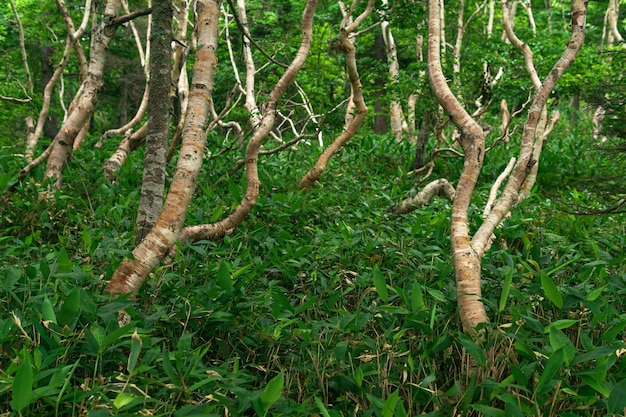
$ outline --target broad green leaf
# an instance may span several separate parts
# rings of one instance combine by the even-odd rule
[[[13,381],[12,390],[12,406],[14,410],[20,412],[30,404],[33,398],[33,392],[32,388],[33,382],[33,369],[30,360],[26,356],[22,358],[22,362],[18,367]]]
[[[618,334],[620,334],[626,327],[626,317],[620,316],[620,320],[615,324],[608,328],[607,330],[603,332],[602,337],[603,340],[608,342],[612,341],[617,338]]]
[[[606,288],[606,286],[601,287],[597,288],[589,293],[586,298],[587,301],[595,301],[601,294]]]
[[[338,342],[334,350],[334,355],[337,360],[340,361],[344,359],[347,351],[347,342],[343,341],[339,342]]]
[[[379,296],[383,302],[386,302],[388,298],[388,291],[386,282],[385,278],[382,273],[376,265],[372,271],[375,288]]]
[[[567,336],[560,330],[555,326],[551,325],[550,328],[549,339],[551,347],[555,351],[562,349],[564,353],[564,360],[566,364],[570,364],[573,360],[577,352],[576,348]]]
[[[383,417],[394,417],[397,401],[398,403],[399,395],[399,390],[396,390],[386,399],[382,409],[382,413]]]
[[[232,283],[230,270],[226,262],[222,260],[219,264],[217,279],[217,283],[221,289],[228,291],[232,289]]]
[[[421,287],[420,285],[415,285],[412,287],[411,294],[411,309],[412,311],[416,311],[423,308],[425,305],[422,292]]]
[[[42,275],[43,280],[47,280],[50,276],[51,271],[48,263],[45,259],[41,259],[40,264],[40,271]]]
[[[56,258],[56,262],[58,265],[58,272],[64,273],[68,273],[72,271],[72,264],[69,258],[65,249],[66,248],[61,248],[61,249],[57,254]]]
[[[592,388],[603,396],[605,397],[609,397],[611,389],[608,383],[603,379],[599,379],[599,377],[603,378],[605,375],[601,372],[598,373],[601,375],[579,375],[580,378],[584,383]]]
[[[560,330],[568,328],[577,323],[578,323],[578,320],[570,319],[560,319],[562,320],[557,320],[549,324],[544,330],[544,334],[549,333],[553,327]]]
[[[178,387],[178,379],[175,372],[170,360],[168,351],[164,346],[162,357],[162,362],[163,368],[166,374],[170,381],[168,381]]]
[[[470,339],[468,336],[463,333],[459,333],[459,340],[462,345],[470,356],[474,359],[479,366],[486,366],[486,356],[484,350]]]
[[[121,327],[114,330],[110,333],[105,335],[102,341],[102,346],[107,346],[117,341],[124,336],[132,334],[131,331],[136,325],[136,322],[132,321],[122,327]]]
[[[133,400],[137,398],[133,395],[125,392],[122,392],[117,395],[113,403],[116,409],[119,410],[133,402]]]
[[[612,414],[624,415],[626,406],[626,379],[615,384],[612,388],[608,398],[607,405],[607,411]]]
[[[554,351],[546,363],[544,370],[539,379],[539,381],[534,391],[536,395],[541,395],[548,391],[551,387],[551,383],[554,378],[558,373],[562,366],[563,365],[564,353],[562,349]]]
[[[512,282],[513,274],[514,270],[511,266],[506,268],[507,271],[505,275],[504,281],[499,302],[499,312],[504,311],[510,290]]]
[[[548,274],[541,272],[540,277],[541,275],[541,284],[544,291],[547,297],[554,305],[560,309],[563,307],[563,300],[558,288]]]
[[[279,399],[281,395],[283,390],[284,380],[284,376],[282,372],[276,376],[269,381],[261,396],[261,400],[264,405],[266,411]]]
[[[42,317],[44,321],[49,321],[55,323],[57,323],[57,319],[51,302],[47,297],[45,297],[42,303],[41,308]]]
[[[78,316],[80,308],[80,290],[75,286],[61,306],[58,317],[59,323],[61,326],[68,325]]]

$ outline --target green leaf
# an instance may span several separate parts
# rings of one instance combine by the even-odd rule
[[[261,399],[266,412],[281,396],[283,390],[284,380],[284,376],[282,372],[270,380],[263,392]]]
[[[511,267],[506,267],[507,272],[506,272],[499,302],[499,312],[504,311],[506,304],[507,299],[509,294],[512,282],[513,275],[514,269]]]
[[[128,405],[132,403],[137,397],[131,394],[124,392],[118,394],[113,403],[116,409],[119,410]]]
[[[507,417],[507,413],[503,410],[493,407],[484,405],[476,404],[472,404],[471,406],[472,408],[485,416],[496,417]]]
[[[551,383],[555,376],[557,375],[563,364],[564,358],[564,353],[562,349],[560,349],[552,353],[546,364],[542,374],[536,387],[534,391],[536,395],[541,395],[551,389]]]
[[[411,310],[415,312],[416,311],[423,308],[425,305],[422,292],[421,287],[419,284],[412,286],[411,295]]]
[[[136,328],[131,337],[131,348],[128,360],[127,369],[130,374],[134,373],[138,360],[138,359],[142,344],[142,339],[138,334]]]
[[[544,291],[547,297],[554,305],[560,309],[563,307],[563,300],[558,288],[553,281],[547,274],[542,271],[540,275],[541,277],[541,284]]]
[[[382,409],[382,413],[383,417],[393,417],[395,413],[396,405],[398,401],[399,397],[399,390],[396,390],[386,399]]]
[[[29,358],[25,355],[22,359],[22,363],[18,367],[13,381],[12,390],[12,406],[14,410],[20,412],[30,404],[33,398],[33,392],[32,388],[33,382],[33,369]]]
[[[57,319],[51,302],[47,297],[44,297],[44,299],[42,303],[41,308],[42,317],[44,321],[49,321],[55,323],[57,323]]]
[[[319,410],[323,417],[330,417],[330,415],[328,411],[323,403],[320,399],[320,398],[316,396],[314,399],[317,406]]]
[[[80,308],[80,292],[79,288],[75,287],[74,288],[67,297],[67,298],[63,303],[59,311],[58,319],[61,326],[68,325],[78,316]]]
[[[614,385],[609,396],[609,398],[606,404],[607,411],[611,414],[625,415],[624,414],[626,406],[626,379],[622,379],[621,381]]]
[[[169,356],[169,352],[164,346],[162,357],[162,362],[163,368],[166,374],[170,381],[168,381],[178,387],[178,379],[175,372],[170,360]]]
[[[232,289],[232,283],[230,270],[226,262],[222,260],[219,264],[217,279],[217,283],[222,290],[229,291]]]
[[[556,326],[550,325],[550,331],[549,338],[550,344],[554,351],[562,349],[564,353],[564,360],[566,364],[570,364],[573,360],[577,352],[576,348],[567,336],[560,330]]]
[[[68,273],[72,271],[72,264],[69,258],[65,249],[66,248],[61,248],[61,249],[57,254],[56,261],[58,265],[58,272],[64,273]]]
[[[606,288],[606,286],[602,286],[604,287],[597,288],[592,291],[587,295],[586,300],[589,301],[595,301],[601,294]]]
[[[544,330],[544,334],[550,332],[552,327],[560,330],[568,328],[577,323],[578,323],[578,320],[570,319],[561,319],[553,322],[548,325]]]
[[[388,291],[386,282],[385,278],[382,273],[376,265],[373,269],[373,281],[377,292],[382,301],[386,302],[388,298]]]
[[[474,359],[479,366],[486,366],[486,356],[484,350],[470,339],[468,336],[463,333],[459,333],[459,340],[461,344],[465,349],[470,356]]]

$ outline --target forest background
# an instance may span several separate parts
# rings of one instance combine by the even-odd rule
[[[569,416],[626,414],[625,312],[624,117],[625,106],[623,18],[619,0],[585,2],[537,1],[353,1],[252,0],[148,3],[11,0],[0,9],[0,102],[0,414],[5,415],[131,415],[190,416],[247,415],[400,416],[404,415]]]

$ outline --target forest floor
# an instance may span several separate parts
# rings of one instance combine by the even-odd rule
[[[578,216],[570,213],[593,200],[580,176],[593,175],[602,158],[581,165],[584,152],[573,136],[560,132],[565,139],[548,143],[541,162],[537,190],[504,222],[483,262],[483,293],[492,323],[486,327],[487,341],[480,347],[460,331],[449,242],[450,203],[443,198],[399,218],[388,214],[388,209],[411,193],[414,178],[406,177],[414,154],[410,144],[396,144],[390,137],[360,136],[334,157],[320,184],[307,195],[294,190],[301,175],[308,170],[319,150],[308,144],[260,161],[261,191],[259,202],[241,227],[219,242],[195,242],[181,248],[172,263],[158,267],[135,299],[111,300],[101,294],[104,284],[124,257],[130,256],[141,177],[141,152],[131,156],[116,184],[105,181],[100,171],[106,152],[85,146],[77,155],[66,169],[66,182],[52,203],[37,202],[39,172],[0,196],[0,415],[100,417],[114,415],[184,416],[302,415],[341,416],[481,415],[498,416],[578,416],[623,415],[626,399],[625,331],[626,327],[625,214]],[[243,173],[225,176],[236,155],[229,159],[207,159],[187,220],[189,225],[222,219],[242,199]],[[503,149],[486,164],[471,212],[473,225],[478,224],[488,189],[508,160]],[[4,147],[0,159],[8,168],[0,177],[2,190],[22,162],[13,158],[14,148]],[[456,180],[461,160],[443,160],[432,175]],[[133,321],[120,329],[116,314],[124,308]],[[470,357],[477,365],[476,376],[467,378],[463,371]]]

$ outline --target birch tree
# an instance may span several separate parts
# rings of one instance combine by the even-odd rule
[[[563,54],[543,81],[534,96],[524,127],[517,161],[499,199],[473,236],[470,232],[468,214],[471,199],[483,162],[485,150],[485,134],[482,128],[466,110],[449,87],[441,65],[441,15],[440,0],[429,0],[428,61],[428,70],[431,87],[439,103],[450,117],[460,133],[460,141],[464,154],[464,165],[456,187],[456,195],[453,203],[451,217],[451,247],[457,287],[457,301],[461,320],[464,330],[476,336],[476,328],[489,320],[482,298],[481,279],[481,261],[490,243],[494,230],[518,200],[520,191],[532,168],[537,162],[533,155],[537,126],[548,97],[564,71],[571,65],[583,43],[586,11],[586,2],[582,0],[572,0],[571,25],[571,38]]]
[[[220,8],[220,2],[212,0],[198,0],[197,9],[198,19],[196,23],[197,37],[197,54],[189,97],[189,102],[179,159],[174,176],[161,213],[154,226],[145,238],[133,251],[133,259],[125,259],[114,273],[104,291],[110,294],[130,293],[138,290],[149,274],[175,243],[177,239],[202,239],[211,236],[222,237],[228,231],[240,224],[255,204],[259,194],[258,163],[258,152],[274,123],[278,101],[306,60],[311,45],[312,22],[317,0],[308,0],[302,16],[302,37],[300,47],[294,59],[271,92],[260,123],[246,149],[246,192],[241,202],[226,219],[216,224],[195,226],[187,229],[183,235],[181,231],[196,184],[198,173],[201,167],[206,138],[205,130],[217,62],[216,54]]]
[[[344,130],[321,154],[314,165],[302,178],[297,185],[297,189],[310,190],[324,171],[330,158],[342,148],[355,134],[363,122],[368,112],[363,95],[363,90],[358,72],[356,60],[356,48],[352,37],[362,22],[371,14],[374,4],[373,0],[369,0],[364,11],[358,17],[353,20],[352,14],[359,0],[354,0],[349,10],[344,10],[340,30],[339,38],[332,43],[331,47],[343,53],[346,58],[346,67],[351,89],[351,96],[346,113],[346,126]],[[354,115],[352,118],[352,107],[350,103],[354,105]]]

